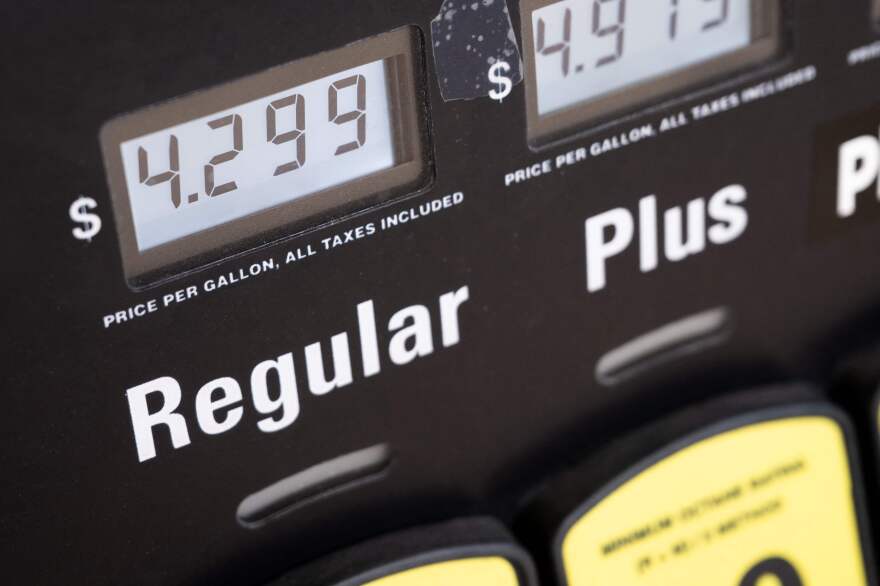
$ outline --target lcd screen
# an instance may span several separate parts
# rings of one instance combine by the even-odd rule
[[[778,0],[564,0],[558,1],[524,0],[527,50],[530,71],[529,106],[530,138],[556,133],[571,126],[582,125],[701,81],[766,58],[774,54],[778,45]]]
[[[335,210],[347,210],[418,181],[423,171],[413,66],[412,31],[403,29],[198,93],[112,121],[103,129],[102,138],[128,274],[139,275],[217,250],[275,230],[293,232],[307,220],[319,221]]]
[[[121,148],[138,249],[142,251],[265,209],[389,168],[396,162],[384,60],[380,60],[224,110],[124,142]]]

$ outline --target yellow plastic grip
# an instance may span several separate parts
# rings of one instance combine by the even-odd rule
[[[751,424],[704,439],[681,449],[630,478],[575,521],[561,540],[561,560],[569,586],[809,586],[865,586],[866,580],[845,437],[839,424],[825,416],[802,416]]]
[[[407,570],[363,584],[366,586],[518,586],[519,582],[516,571],[508,560],[501,557],[475,557],[434,563]]]

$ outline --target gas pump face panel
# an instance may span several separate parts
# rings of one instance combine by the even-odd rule
[[[3,157],[5,298],[0,514],[5,578],[14,584],[95,584],[264,585],[329,558],[352,570],[356,550],[359,572],[333,574],[337,583],[399,584],[481,571],[512,583],[554,584],[552,565],[519,529],[522,504],[559,473],[604,446],[694,404],[765,385],[809,379],[827,403],[830,374],[858,340],[880,338],[880,197],[880,11],[875,0],[555,0],[416,0],[229,3],[155,2],[138,5],[100,0],[86,5],[41,2],[19,5],[0,24],[5,63],[0,153]],[[864,553],[841,552],[868,585],[875,583],[867,515],[859,505],[852,514]],[[876,502],[876,473],[862,466],[847,431],[845,480]],[[861,437],[874,437],[876,380],[862,406],[843,405]],[[594,469],[596,487],[608,486],[663,445]],[[742,577],[759,559],[745,558],[727,574]],[[477,518],[483,540],[454,522]],[[736,482],[753,470],[728,470]]]

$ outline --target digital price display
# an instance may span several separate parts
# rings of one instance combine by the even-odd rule
[[[250,239],[260,238],[259,243],[320,221],[413,188],[425,178],[419,111],[415,88],[414,34],[409,28],[400,30],[312,57],[111,121],[101,133],[127,273],[130,279],[184,263],[183,269],[228,253]]]
[[[571,128],[595,122],[673,92],[769,58],[777,53],[780,42],[779,0],[522,0],[525,52],[529,72],[527,90],[529,138],[535,143]]]

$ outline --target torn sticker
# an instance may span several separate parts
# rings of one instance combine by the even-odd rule
[[[469,100],[492,95],[497,96],[500,89],[507,94],[512,86],[522,82],[522,64],[519,49],[505,0],[444,0],[437,16],[431,23],[432,44],[439,86],[444,100]]]

